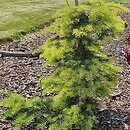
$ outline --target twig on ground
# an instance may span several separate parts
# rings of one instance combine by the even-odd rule
[[[40,57],[38,56],[42,53],[41,52],[35,53],[33,56],[32,52],[16,52],[4,51],[0,51],[0,58],[3,57],[29,57],[27,58],[36,57]]]

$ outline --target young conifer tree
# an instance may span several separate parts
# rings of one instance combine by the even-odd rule
[[[119,4],[112,3],[101,0],[92,0],[85,5],[74,6],[70,6],[60,9],[54,16],[55,20],[53,24],[48,28],[47,27],[47,32],[53,33],[53,35],[47,39],[45,43],[36,50],[38,51],[44,50],[44,53],[40,54],[40,58],[48,58],[46,65],[50,64],[54,66],[55,72],[50,76],[46,78],[42,78],[41,82],[43,91],[42,92],[43,99],[41,100],[37,98],[31,99],[26,99],[16,94],[12,95],[9,99],[5,99],[5,100],[1,102],[2,106],[10,107],[8,111],[6,111],[5,117],[12,116],[15,124],[19,130],[22,125],[26,125],[34,122],[43,129],[46,128],[49,130],[91,130],[96,118],[94,114],[94,110],[95,104],[98,104],[100,98],[105,97],[110,95],[118,81],[118,73],[122,70],[118,67],[113,65],[113,63],[103,52],[103,45],[109,41],[111,41],[113,37],[117,37],[119,32],[123,31],[124,27],[124,21],[117,14],[129,10]],[[8,104],[12,101],[15,105]],[[15,100],[14,102],[15,97],[20,100]]]

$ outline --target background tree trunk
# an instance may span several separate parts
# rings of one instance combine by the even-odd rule
[[[78,0],[75,0],[75,6],[78,6]]]

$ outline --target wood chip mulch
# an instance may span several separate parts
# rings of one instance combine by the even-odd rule
[[[93,130],[130,130],[130,66],[127,62],[123,55],[122,50],[126,47],[130,49],[130,44],[126,39],[128,35],[129,34],[130,34],[130,13],[123,13],[121,15],[123,19],[128,21],[129,25],[129,27],[122,32],[121,34],[123,38],[119,41],[113,40],[114,43],[105,45],[105,50],[104,50],[110,58],[111,58],[115,61],[115,65],[119,66],[123,68],[123,70],[120,74],[120,77],[118,85],[118,91],[117,93],[112,95],[112,98],[104,101],[104,108],[97,112],[99,123],[94,126]],[[44,76],[48,76],[54,71],[52,67],[51,66],[45,67],[44,64],[46,60],[36,58],[9,58],[5,57],[7,58],[0,58],[0,91],[4,90],[10,93],[15,92],[16,92],[20,93],[28,98],[39,95],[40,93],[37,84],[39,77]],[[28,34],[19,40],[16,40],[12,42],[10,42],[6,44],[0,44],[0,50],[16,51],[20,51],[24,52],[33,50],[38,46],[42,44],[50,35],[46,36],[47,35],[42,35],[41,32],[35,32],[37,33]],[[1,118],[0,119],[0,130],[14,130],[13,126],[11,122],[12,121],[6,121]],[[37,130],[37,129],[34,125],[23,128],[23,130]],[[5,95],[0,92],[0,100],[2,100],[5,96]],[[0,107],[0,112],[2,112],[4,108]],[[130,4],[127,5],[127,7],[130,8]]]

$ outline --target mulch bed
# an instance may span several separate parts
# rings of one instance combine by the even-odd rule
[[[123,55],[122,50],[127,47],[130,49],[130,44],[126,39],[126,38],[130,32],[130,26],[121,33],[121,34],[123,38],[119,41],[113,40],[114,43],[105,45],[105,49],[104,50],[110,58],[114,59],[115,63],[115,65],[119,66],[123,68],[123,70],[120,74],[120,77],[119,82],[117,86],[119,91],[115,94],[113,94],[112,98],[104,101],[104,108],[97,112],[99,123],[94,126],[93,130],[130,130],[130,66],[127,62]],[[37,84],[39,77],[44,76],[48,76],[54,71],[52,67],[51,66],[45,67],[44,64],[47,61],[43,59],[33,58],[9,58],[5,57],[7,58],[0,58],[0,90],[4,90],[10,93],[15,92],[16,92],[20,93],[28,98],[35,96],[38,96],[40,93]],[[0,49],[1,50],[16,51],[20,51],[24,52],[33,50],[34,49],[38,46],[42,44],[46,39],[48,37],[51,35],[42,35],[41,32],[35,32],[37,33],[28,34],[20,39],[6,44],[1,44]],[[13,126],[10,121],[4,121],[4,120],[0,118],[0,130],[13,130]],[[127,20],[129,24],[130,25],[130,13],[124,13],[121,15],[123,19]],[[37,129],[34,125],[23,128],[23,130],[35,130]],[[0,93],[0,100],[2,100],[5,96],[4,94]],[[0,112],[4,110],[1,106],[0,111]],[[130,8],[130,6],[128,3],[127,7]]]

